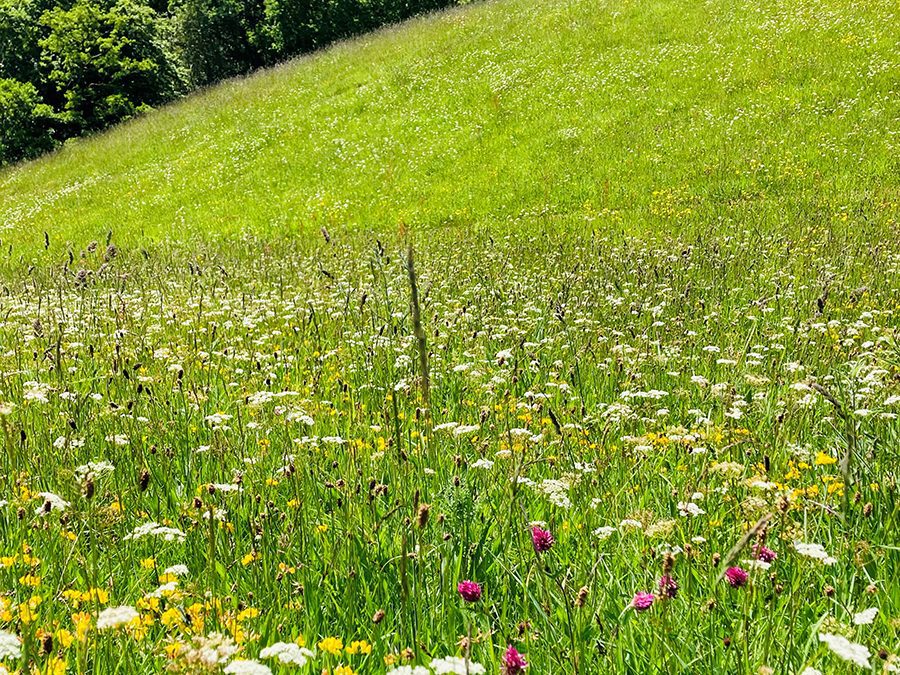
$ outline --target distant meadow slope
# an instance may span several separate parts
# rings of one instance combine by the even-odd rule
[[[900,21],[895,3],[836,0],[713,0],[704,3],[573,0],[497,0],[411,21],[250,77],[228,82],[93,138],[72,142],[56,154],[0,172],[0,237],[4,259],[28,262],[44,250],[46,231],[52,252],[74,251],[113,230],[117,244],[128,246],[250,233],[264,237],[332,229],[380,232],[398,228],[542,226],[692,231],[777,230],[802,224],[896,232],[900,194]]]

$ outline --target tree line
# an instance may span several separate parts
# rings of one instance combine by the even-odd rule
[[[36,156],[54,147],[66,139],[105,128],[206,85],[260,68],[354,35],[425,12],[456,4],[461,0],[0,0],[0,165]]]

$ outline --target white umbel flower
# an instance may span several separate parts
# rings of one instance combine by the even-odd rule
[[[387,675],[431,675],[431,672],[423,666],[419,666],[401,665],[387,671]]]
[[[40,492],[35,495],[43,500],[41,504],[35,511],[35,515],[39,515],[53,511],[63,512],[68,508],[70,504],[59,496],[54,493],[48,492]]]
[[[853,643],[843,636],[823,633],[818,636],[820,642],[825,643],[829,650],[842,659],[865,669],[872,669],[869,660],[871,655],[867,647],[857,643]]]
[[[98,615],[97,622],[97,629],[102,631],[124,625],[138,618],[139,614],[134,607],[126,605],[122,606],[112,607],[105,609]]]
[[[312,651],[306,648],[300,646],[295,643],[277,642],[261,650],[260,654],[260,658],[265,659],[276,658],[280,663],[287,664],[291,664],[300,667],[304,666],[314,655]]]
[[[233,661],[225,667],[223,672],[227,675],[273,675],[269,667],[256,661],[239,659]]]
[[[133,531],[124,537],[125,540],[137,540],[149,536],[157,536],[166,541],[174,541],[183,542],[185,539],[185,534],[181,531],[177,529],[163,526],[155,522],[151,521],[139,526],[135,527]]]
[[[873,622],[879,611],[877,607],[872,607],[855,614],[853,617],[853,625],[868,625]]]
[[[458,657],[451,656],[432,660],[430,665],[432,669],[438,675],[483,675],[486,671],[483,665]]]
[[[820,562],[825,565],[833,565],[837,563],[837,559],[831,556],[827,553],[822,545],[813,543],[794,542],[794,549],[801,555],[811,558]]]
[[[21,643],[19,637],[12,633],[4,631],[0,631],[0,660],[5,659],[18,660],[21,656]]]

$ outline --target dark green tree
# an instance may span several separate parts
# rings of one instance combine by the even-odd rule
[[[196,86],[203,86],[230,77],[247,73],[263,65],[265,61],[262,51],[254,38],[262,22],[264,13],[262,1],[246,0],[180,0],[172,9],[177,21],[179,49],[183,60],[189,69],[192,83]]]
[[[68,9],[56,8],[44,13],[40,22],[49,29],[47,36],[40,41],[42,60],[48,83],[55,88],[61,99],[59,107],[64,119],[74,133],[99,129],[142,112],[173,98],[184,90],[185,86],[166,43],[164,20],[150,7],[134,0],[119,0],[107,7],[88,0],[79,0]]]
[[[51,107],[43,103],[37,90],[32,84],[10,79],[0,79],[0,166],[24,158],[33,157],[53,147],[53,130],[54,114]]]

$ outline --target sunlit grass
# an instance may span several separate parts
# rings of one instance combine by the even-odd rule
[[[578,228],[754,229],[777,232],[802,221],[842,228],[861,221],[896,224],[898,103],[896,77],[900,32],[891,3],[827,0],[685,3],[500,0],[428,17],[211,90],[97,138],[76,142],[55,156],[0,173],[0,222],[3,241],[28,257],[41,246],[45,229],[55,247],[80,246],[115,229],[120,243],[251,231],[256,233],[315,232],[320,225],[379,231],[405,226],[528,224],[546,221]]]

